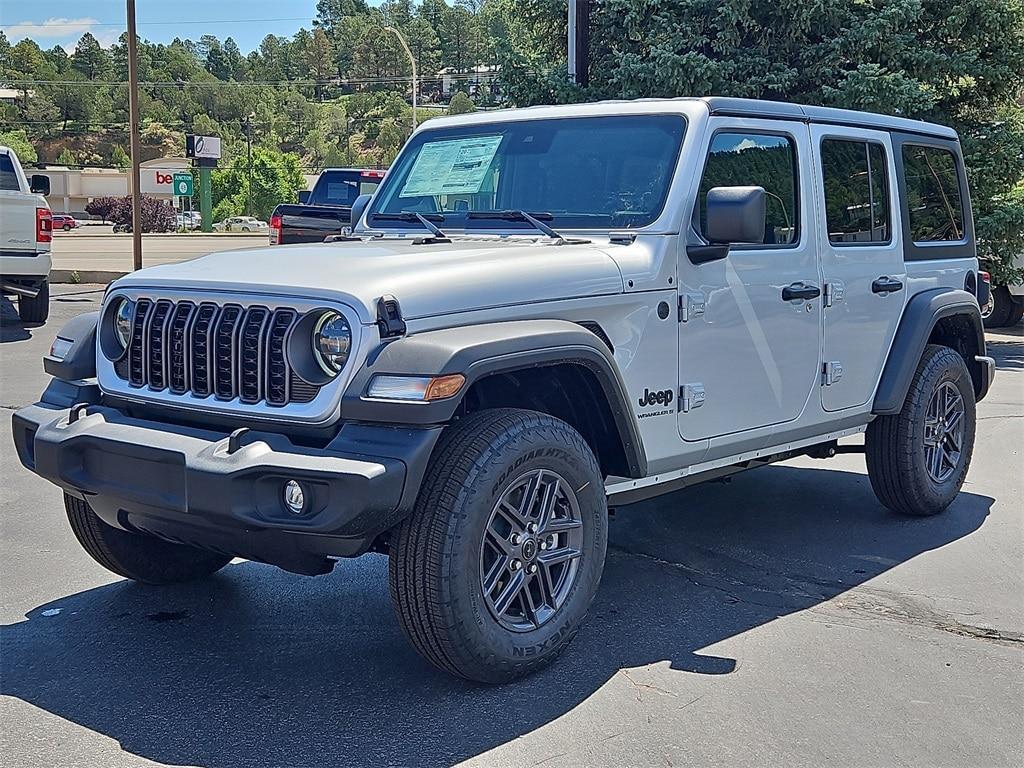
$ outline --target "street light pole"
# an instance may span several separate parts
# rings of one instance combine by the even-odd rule
[[[245,117],[244,126],[247,143],[247,159],[248,175],[247,194],[246,215],[252,216],[252,191],[253,177],[252,154],[252,119],[255,113],[251,113]]]
[[[411,51],[403,34],[395,27],[388,26],[383,29],[392,32],[396,36],[409,59],[412,70],[412,127],[414,132],[417,126],[417,109],[418,81],[416,61]]]
[[[141,156],[140,145],[138,75],[135,0],[126,0],[129,95],[129,130],[131,166],[132,218],[133,252],[133,267],[136,271],[142,268],[142,214],[141,209],[140,170]]]

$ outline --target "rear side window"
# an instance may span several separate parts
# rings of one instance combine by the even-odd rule
[[[11,191],[18,191],[20,188],[18,178],[14,168],[13,162],[8,154],[0,154],[0,190]]]
[[[834,244],[852,243],[869,244],[887,243],[890,239],[890,202],[884,148],[878,143],[838,139],[824,139],[821,145],[821,160],[829,241]]]
[[[709,189],[721,186],[762,186],[767,194],[766,210],[767,218],[764,244],[769,245],[788,245],[796,242],[798,237],[796,177],[796,149],[791,139],[781,135],[723,132],[713,136],[699,191],[699,231],[703,235],[706,223],[706,200]]]
[[[904,144],[902,151],[911,235],[913,242],[959,241],[965,237],[963,203],[961,197],[958,164],[955,155],[947,149],[922,145]]]

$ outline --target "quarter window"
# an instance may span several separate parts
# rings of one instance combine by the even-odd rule
[[[877,143],[825,138],[821,145],[821,155],[828,234],[831,243],[887,243],[890,238],[890,205],[884,148]]]
[[[911,235],[914,242],[957,241],[964,239],[964,216],[960,188],[957,159],[952,152],[942,148],[919,145],[905,144],[902,151]]]
[[[786,245],[796,242],[798,234],[796,181],[796,151],[792,140],[784,136],[742,133],[719,133],[713,136],[699,191],[699,230],[702,235],[705,231],[707,193],[711,188],[725,186],[761,186],[767,193],[765,245]]]

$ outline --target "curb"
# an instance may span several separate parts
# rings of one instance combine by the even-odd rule
[[[128,274],[128,271],[102,270],[85,270],[51,269],[49,280],[50,284],[107,284]]]

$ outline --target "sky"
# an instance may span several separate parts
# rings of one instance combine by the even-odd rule
[[[177,37],[196,40],[204,34],[213,34],[221,40],[231,35],[245,54],[254,49],[267,34],[290,36],[303,27],[311,28],[317,0],[136,0],[138,36],[149,41],[167,43]],[[125,28],[126,0],[45,0],[33,2],[22,0],[0,0],[0,26],[12,44],[26,37],[32,38],[45,50],[59,44],[71,52],[81,35],[90,31],[105,48],[116,41]]]

